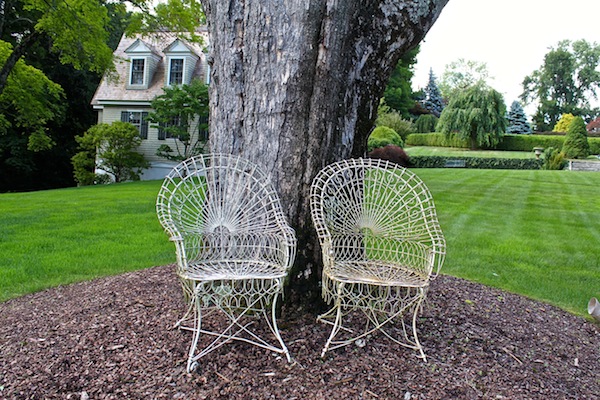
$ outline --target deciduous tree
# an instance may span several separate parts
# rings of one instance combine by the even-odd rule
[[[48,79],[40,70],[26,64],[22,61],[18,61],[15,65],[10,83],[0,95],[0,135],[17,134],[22,133],[27,139],[29,150],[37,151],[51,148],[54,142],[46,133],[46,124],[50,121],[61,118],[63,109],[64,93],[61,87]],[[0,62],[9,58],[13,47],[8,43],[0,41]]]
[[[448,135],[455,133],[462,139],[469,139],[472,150],[482,146],[493,147],[498,144],[506,128],[506,108],[502,95],[497,91],[482,84],[470,86],[467,90],[454,95],[440,117],[437,127],[438,131]]]
[[[534,120],[538,131],[550,130],[564,113],[571,113],[576,115],[589,116],[597,114],[590,104],[589,100],[597,98],[597,91],[600,86],[600,71],[596,70],[600,62],[600,45],[582,40],[573,42],[566,40],[560,42],[546,54],[542,65],[530,75],[524,78],[521,98],[526,104],[537,103],[537,108]]]
[[[379,103],[389,77],[401,56],[415,47],[434,23],[448,0],[412,0],[348,1],[320,0],[308,2],[301,0],[234,0],[227,2],[219,0],[203,0],[210,40],[211,77],[210,92],[210,147],[212,151],[239,154],[262,165],[271,174],[291,223],[296,229],[299,241],[296,263],[291,282],[295,290],[309,289],[315,294],[320,276],[317,270],[319,251],[310,220],[309,205],[310,184],[317,171],[327,164],[342,158],[365,156],[368,136],[371,131]]]
[[[414,74],[413,69],[419,50],[418,46],[414,49],[409,51],[401,57],[392,73],[384,92],[385,103],[391,108],[400,114],[405,120],[411,117],[410,111],[414,106],[415,102],[413,95],[411,82]]]
[[[157,154],[170,160],[180,161],[202,152],[207,138],[209,106],[208,87],[202,82],[196,79],[189,84],[163,88],[164,93],[154,99],[151,103],[152,111],[148,116],[149,121],[155,123],[154,127],[159,128],[165,134],[165,138],[173,147],[168,144],[161,145]]]
[[[489,85],[488,81],[492,79],[489,74],[487,63],[461,58],[446,66],[439,83],[439,88],[444,98],[449,102],[455,94],[475,85]]]

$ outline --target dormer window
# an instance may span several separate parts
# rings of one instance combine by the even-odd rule
[[[133,59],[131,63],[131,76],[130,85],[144,85],[144,71],[145,59]]]
[[[164,51],[166,58],[166,69],[165,80],[164,82],[166,86],[172,86],[184,84],[189,84],[197,64],[200,58],[196,53],[194,49],[179,39],[175,39]]]
[[[170,58],[169,78],[168,85],[179,85],[183,83],[184,65],[184,58]]]
[[[144,90],[149,88],[161,57],[159,53],[149,44],[138,39],[124,51],[129,56],[130,66],[130,73],[126,83],[127,89]]]

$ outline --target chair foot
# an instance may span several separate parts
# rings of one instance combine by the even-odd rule
[[[190,373],[194,372],[197,368],[198,366],[198,362],[196,361],[192,361],[194,362],[188,362],[187,371],[189,373]]]

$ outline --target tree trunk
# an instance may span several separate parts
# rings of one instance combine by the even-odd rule
[[[210,101],[210,148],[212,152],[239,154],[263,166],[271,175],[299,241],[295,267],[290,280],[290,285],[294,293],[318,294],[317,285],[320,279],[320,252],[310,217],[309,196],[311,180],[322,167],[337,160],[365,155],[367,138],[372,128],[380,98],[390,75],[401,55],[418,44],[435,21],[448,0],[374,0],[354,1],[328,0],[203,0],[210,41],[209,57],[211,66]]]
[[[5,88],[7,83],[8,77],[14,68],[17,63],[21,58],[32,43],[37,40],[40,35],[38,31],[33,31],[28,34],[23,36],[19,42],[15,46],[13,50],[0,69],[0,94],[2,94]]]

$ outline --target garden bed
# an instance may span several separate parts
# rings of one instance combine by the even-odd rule
[[[353,346],[329,352],[323,360],[318,356],[329,332],[327,326],[315,323],[315,317],[298,308],[284,308],[280,322],[282,335],[294,357],[292,364],[264,350],[244,344],[232,344],[201,360],[198,370],[190,374],[185,371],[186,355],[191,338],[190,333],[171,328],[185,310],[173,266],[164,266],[47,290],[0,304],[0,399],[179,399],[478,399],[596,399],[600,390],[600,330],[598,325],[554,307],[457,278],[442,276],[433,282],[419,325],[420,337],[428,358],[427,364],[418,359],[413,351],[395,345],[381,335],[371,338],[364,348]]]

